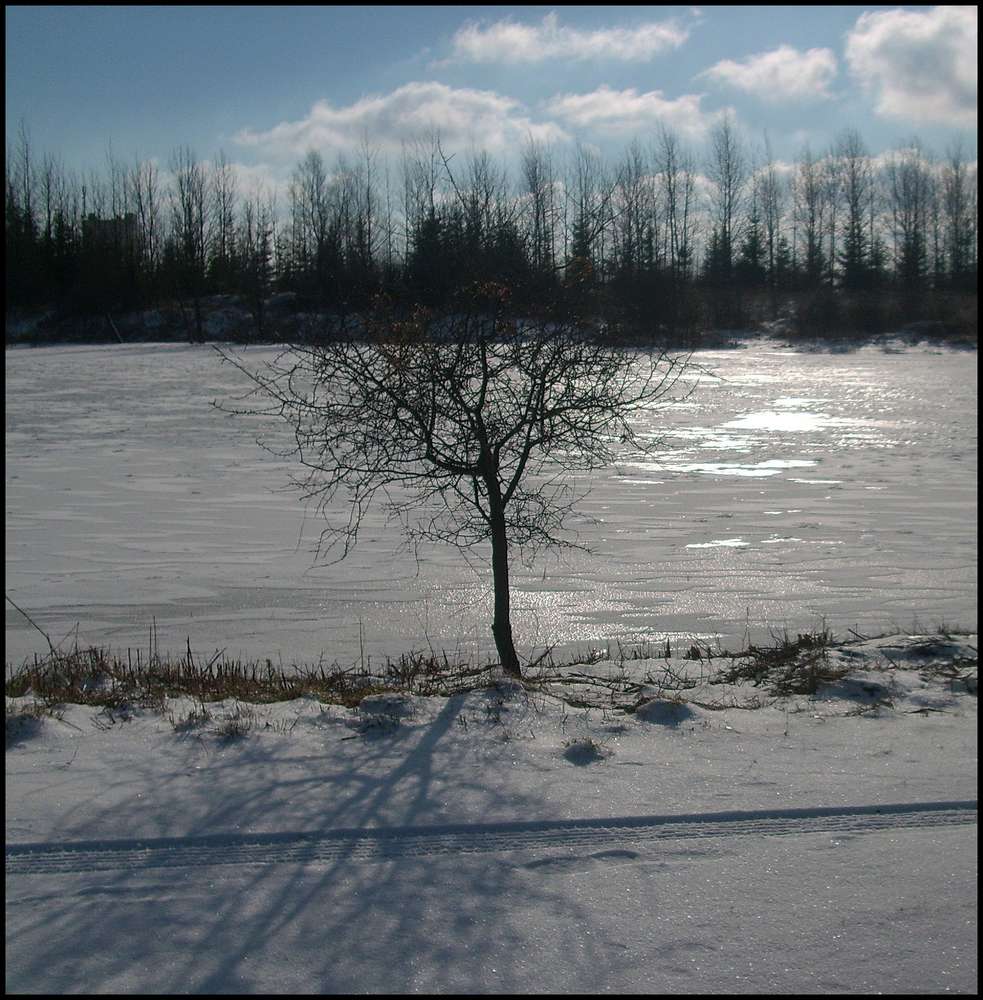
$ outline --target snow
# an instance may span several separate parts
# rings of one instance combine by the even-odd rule
[[[63,706],[52,715],[17,715],[33,698],[9,699],[6,768],[6,988],[11,993],[976,993],[976,635],[851,638],[828,652],[831,679],[814,693],[776,697],[765,684],[709,682],[722,661],[673,658],[580,664],[565,676],[630,679],[634,710],[572,706],[576,685],[505,682],[445,699],[395,692],[375,694],[355,710],[308,699],[262,705],[173,699],[161,708]]]
[[[597,474],[577,528],[593,550],[514,569],[514,623],[524,657],[555,641],[559,655],[587,646],[623,650],[639,639],[676,657],[580,663],[560,684],[499,684],[448,698],[377,692],[354,710],[307,699],[260,705],[173,700],[155,707],[34,706],[34,698],[8,699],[6,770],[6,986],[9,993],[976,993],[976,739],[975,634],[938,634],[935,626],[977,628],[977,404],[975,359],[955,351],[803,353],[765,342],[696,359],[721,373],[642,430],[668,434],[666,451]],[[429,645],[482,662],[490,654],[488,572],[446,549],[422,550],[414,564],[377,520],[344,566],[311,566],[312,523],[284,487],[290,466],[255,447],[258,425],[229,420],[207,404],[242,391],[211,350],[174,344],[10,350],[6,354],[6,590],[56,642],[182,652],[298,663],[368,663]],[[813,694],[778,695],[746,679],[710,684],[713,661],[679,658],[681,650],[767,642],[770,629],[812,630],[820,620],[847,641],[828,654],[835,669]],[[38,630],[8,606],[7,664],[48,649]],[[605,689],[587,681],[624,684],[625,704],[576,705]],[[893,626],[908,633],[859,641]]]

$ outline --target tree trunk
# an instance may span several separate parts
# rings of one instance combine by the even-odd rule
[[[518,657],[514,646],[510,616],[510,598],[508,548],[504,509],[495,497],[491,503],[492,537],[492,559],[494,598],[494,617],[492,629],[502,668],[507,676],[521,679],[521,670]]]
[[[264,302],[261,294],[257,294],[254,300],[253,313],[256,326],[257,340],[263,341],[265,333],[264,324]]]
[[[205,343],[203,323],[202,307],[201,300],[196,292],[193,302],[195,330],[195,341],[198,343]]]

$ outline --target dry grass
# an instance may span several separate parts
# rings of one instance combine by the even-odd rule
[[[781,636],[773,636],[775,644],[766,648],[750,644],[747,649],[731,658],[731,665],[720,672],[716,679],[719,683],[736,684],[750,683],[755,686],[763,686],[771,694],[780,697],[798,694],[813,695],[817,693],[821,684],[839,680],[851,671],[849,667],[831,665],[828,654],[834,643],[831,633],[825,628],[807,633],[799,633],[793,641],[786,633]]]
[[[190,650],[180,659],[157,655],[118,655],[101,648],[92,647],[63,653],[56,650],[8,672],[4,690],[8,697],[32,696],[41,703],[51,705],[68,703],[95,706],[113,712],[128,706],[162,709],[166,698],[188,696],[204,707],[205,703],[228,699],[255,704],[286,701],[301,697],[313,697],[323,702],[355,707],[367,696],[393,690],[425,695],[448,695],[485,686],[493,679],[494,665],[476,666],[452,661],[445,655],[410,653],[388,661],[375,672],[368,668],[315,665],[274,665],[271,660],[246,662],[218,655],[207,661],[196,660]]]
[[[378,666],[274,665],[271,660],[245,662],[217,653],[207,661],[194,658],[189,645],[182,658],[129,652],[124,656],[94,647],[63,652],[57,649],[7,672],[6,697],[23,700],[7,712],[8,738],[56,712],[61,704],[96,706],[107,725],[126,718],[137,708],[168,715],[167,699],[189,697],[195,707],[184,717],[172,720],[176,729],[193,729],[212,720],[207,703],[226,700],[253,705],[309,698],[354,709],[368,696],[394,693],[444,697],[492,687],[502,679],[496,663],[477,665],[430,652],[412,652]],[[524,668],[523,686],[576,707],[632,712],[656,690],[659,697],[685,698],[690,689],[718,685],[751,685],[766,697],[813,696],[826,684],[841,680],[851,669],[828,656],[836,644],[826,627],[806,633],[773,635],[772,646],[749,645],[739,653],[693,647],[673,660],[668,642],[631,647],[593,648],[557,663],[550,648]],[[976,657],[940,657],[921,667],[957,689],[976,694]],[[249,729],[244,716],[234,728]]]

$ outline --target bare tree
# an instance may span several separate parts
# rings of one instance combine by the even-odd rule
[[[972,274],[976,261],[975,235],[976,223],[976,214],[975,178],[971,172],[967,157],[961,142],[957,141],[949,147],[942,173],[942,202],[945,228],[944,239],[949,282],[953,287],[967,289],[975,285]]]
[[[266,336],[265,317],[265,303],[272,287],[274,271],[274,252],[276,244],[276,212],[275,197],[261,192],[243,201],[239,229],[236,241],[239,247],[238,274],[239,290],[244,294],[247,305],[254,318],[257,338],[262,339]]]
[[[567,202],[572,213],[566,262],[569,278],[588,283],[605,274],[605,237],[612,220],[612,203],[615,187],[599,155],[593,150],[578,144],[574,153],[570,177],[566,183]]]
[[[443,288],[448,283],[447,262],[443,257],[446,205],[449,200],[443,186],[447,172],[441,158],[439,133],[433,131],[429,135],[403,147],[402,162],[405,230],[404,257],[407,282],[419,300],[439,299]]]
[[[323,301],[329,286],[334,287],[341,255],[336,192],[332,189],[322,155],[315,150],[310,150],[296,167],[291,178],[290,191],[292,230],[292,264],[296,272],[304,277],[309,291],[314,291]]]
[[[18,126],[18,140],[14,157],[13,170],[8,164],[8,180],[16,177],[19,190],[19,201],[23,217],[31,228],[34,224],[34,195],[36,188],[36,170],[34,166],[29,130],[23,118]]]
[[[740,227],[749,171],[747,154],[739,137],[732,117],[728,114],[712,128],[710,140],[711,144],[708,166],[708,177],[713,182],[712,212],[718,243],[719,267],[723,275],[730,276],[735,250],[741,235]]]
[[[379,210],[376,179],[379,151],[370,145],[368,138],[363,136],[356,165],[344,175],[343,186],[351,191],[344,199],[347,209],[344,225],[346,242],[346,256],[349,282],[364,294],[373,286],[376,278],[375,271],[381,236],[378,215]]]
[[[223,291],[227,291],[233,281],[236,227],[239,195],[237,178],[233,167],[228,160],[224,151],[220,151],[212,169],[210,190],[211,214],[214,224],[209,258],[209,268],[216,285]]]
[[[677,135],[663,123],[659,126],[656,163],[661,189],[667,246],[666,259],[675,283],[679,283],[689,277],[693,259],[695,183],[695,168],[692,155],[681,148]]]
[[[34,198],[37,184],[37,175],[27,124],[22,119],[19,124],[16,147],[7,150],[5,182],[5,231],[7,255],[5,271],[5,282],[9,301],[29,301],[38,295],[40,284],[40,271],[37,251],[38,223]]]
[[[887,171],[895,254],[895,271],[902,288],[910,295],[923,287],[928,273],[928,227],[933,181],[925,156],[916,138],[904,148],[894,153],[888,162]]]
[[[381,313],[370,320],[364,340],[343,339],[311,347],[294,347],[258,372],[226,354],[222,355],[248,377],[267,407],[234,412],[272,414],[286,421],[294,441],[288,453],[305,469],[292,482],[329,520],[318,551],[340,546],[342,559],[356,542],[364,515],[377,500],[411,540],[437,541],[464,548],[490,544],[494,599],[492,631],[503,669],[509,676],[522,676],[510,616],[510,550],[574,545],[564,530],[567,516],[581,496],[570,483],[570,472],[594,470],[611,462],[619,445],[647,450],[655,444],[639,442],[631,416],[638,407],[652,407],[670,396],[687,360],[605,348],[589,341],[580,325],[570,322],[515,323],[501,319],[502,287],[485,285],[470,307],[436,319],[423,310],[403,324]]]
[[[827,222],[828,252],[825,259],[826,269],[825,281],[830,289],[834,288],[836,283],[836,271],[838,259],[837,242],[839,234],[838,224],[840,197],[843,187],[844,162],[838,149],[834,143],[821,161],[820,172],[827,212],[826,218]]]
[[[384,263],[383,268],[383,285],[387,287],[395,283],[396,267],[396,226],[390,170],[388,162],[384,161],[383,169],[385,194],[385,210],[382,222],[382,233],[381,237],[382,247],[381,255]]]
[[[140,263],[144,276],[152,289],[160,261],[162,219],[161,221],[162,205],[159,171],[154,162],[136,160],[128,175],[130,194],[136,217]]]
[[[766,164],[758,180],[762,215],[764,228],[768,265],[769,284],[774,288],[776,269],[776,255],[781,228],[786,192],[786,186],[779,174],[773,157],[769,138],[764,136]]]
[[[828,193],[824,181],[821,164],[807,146],[798,158],[794,187],[796,220],[799,224],[804,244],[803,252],[805,276],[810,286],[817,287],[822,279],[825,268],[822,242],[828,211]]]
[[[43,239],[49,246],[53,239],[55,217],[60,199],[60,189],[63,183],[64,171],[53,157],[46,155],[42,161],[39,179],[39,191],[41,203],[41,209],[44,221],[43,230]]]
[[[534,273],[551,281],[556,269],[556,231],[557,227],[556,190],[557,184],[551,150],[530,138],[522,152],[522,176],[525,196],[528,204],[526,225],[531,263]]]
[[[637,140],[629,145],[617,170],[615,183],[614,226],[614,251],[616,274],[634,281],[646,265],[650,267],[655,264],[661,242],[659,230],[660,220],[656,205],[651,174],[640,144]]]
[[[486,241],[494,226],[496,206],[504,200],[505,178],[495,167],[487,151],[472,150],[464,170],[464,175],[459,181],[455,176],[451,161],[453,157],[445,153],[438,137],[438,149],[447,179],[453,192],[462,229],[463,249],[473,259],[480,256]]]
[[[191,339],[204,342],[204,322],[201,299],[204,293],[206,261],[210,239],[211,221],[208,193],[208,175],[205,167],[188,147],[182,147],[173,154],[171,166],[173,185],[171,191],[172,229],[178,254],[181,294],[192,299],[194,323]]]
[[[839,165],[840,196],[846,213],[842,234],[843,249],[839,259],[842,270],[842,286],[855,292],[869,284],[869,261],[870,249],[867,219],[870,202],[870,190],[873,184],[872,170],[869,155],[857,130],[847,130],[839,137],[836,148]]]

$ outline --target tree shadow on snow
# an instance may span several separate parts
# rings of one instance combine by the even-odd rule
[[[67,992],[279,993],[526,992],[530,970],[552,969],[550,991],[565,992],[595,978],[607,952],[602,934],[583,934],[592,924],[590,911],[564,883],[562,867],[532,865],[524,852],[434,853],[367,860],[354,857],[354,845],[325,862],[195,866],[26,877],[16,881],[13,900],[8,886],[7,988]],[[431,722],[361,739],[357,751],[327,765],[332,745],[321,755],[293,756],[284,780],[271,785],[274,769],[284,770],[278,747],[290,752],[291,740],[269,746],[256,739],[214,757],[198,778],[199,794],[187,804],[192,828],[243,832],[260,827],[282,806],[295,830],[431,825],[444,804],[464,795],[482,804],[489,815],[509,815],[520,821],[536,814],[535,805],[505,783],[501,792],[479,766],[454,768],[436,759],[441,741],[457,722],[463,701],[451,697]],[[160,774],[139,775],[128,801],[121,786],[111,793],[112,826],[121,831],[146,828],[146,809],[159,809],[161,832],[174,832],[172,811],[188,791],[185,770],[173,766],[170,789]],[[507,753],[486,762],[486,767],[509,766]],[[253,769],[235,782],[226,768]],[[156,781],[156,807],[143,793]],[[72,817],[66,817],[66,840],[72,839]]]

